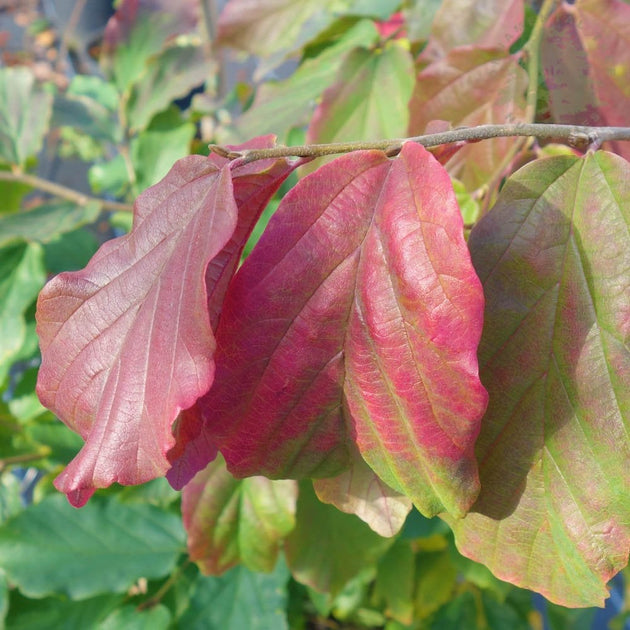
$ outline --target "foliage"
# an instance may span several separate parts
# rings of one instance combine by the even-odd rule
[[[596,614],[568,609],[605,605],[609,581],[626,568],[630,546],[630,145],[630,132],[556,128],[522,137],[512,125],[503,136],[431,143],[426,135],[485,124],[546,123],[629,126],[630,4],[621,0],[531,1],[412,0],[272,1],[229,0],[216,26],[206,1],[122,0],[104,30],[98,72],[73,74],[42,62],[42,32],[55,33],[36,20],[27,35],[37,44],[0,70],[0,618],[7,628],[309,628],[542,628],[590,627]],[[44,177],[45,156],[87,165],[90,195]],[[258,55],[253,81],[230,84],[231,48]],[[280,153],[276,145],[339,142],[334,159],[317,146]],[[549,601],[532,608],[532,590]],[[619,609],[618,628],[629,613]]]

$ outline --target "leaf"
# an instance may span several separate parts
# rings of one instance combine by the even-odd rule
[[[364,461],[357,453],[353,458],[351,467],[335,477],[322,479],[317,479],[313,481],[314,488],[320,501],[332,504],[343,512],[356,515],[380,535],[386,537],[394,536],[401,529],[412,506],[410,499],[387,486]]]
[[[456,47],[474,45],[481,47],[502,49],[507,51],[522,33],[524,21],[524,4],[523,0],[462,0],[444,0],[434,17],[427,49],[422,56],[437,59],[443,57]]]
[[[128,605],[119,608],[114,611],[98,625],[98,630],[118,630],[123,628],[126,630],[166,630],[171,627],[171,612],[163,605],[159,604],[144,610],[138,610],[136,606]]]
[[[206,269],[207,304],[211,328],[215,332],[228,285],[240,261],[242,252],[252,231],[269,200],[286,178],[301,163],[270,159],[262,160],[241,166],[233,171],[233,191],[239,209],[236,227],[230,239],[220,252],[211,260]],[[166,477],[175,489],[180,489],[217,454],[214,439],[202,432],[201,408],[196,404],[180,416],[174,428],[177,436],[177,445],[167,454],[172,465]],[[248,141],[246,144],[228,147],[236,151],[242,149],[266,148],[274,145],[274,136],[265,136]],[[209,159],[218,166],[225,161],[212,154]]]
[[[43,254],[41,246],[35,243],[17,243],[0,248],[0,385],[4,382],[10,366],[17,357],[26,339],[27,331],[24,314],[28,307],[32,305],[45,281],[45,271],[43,265]]]
[[[376,597],[384,599],[386,607],[385,611],[387,615],[404,624],[411,625],[414,620],[413,595],[415,576],[415,555],[410,543],[404,540],[396,540],[393,545],[378,562],[378,571],[374,588]]]
[[[75,511],[60,495],[50,495],[37,505],[32,505],[0,527],[0,563],[12,583],[16,584],[25,596],[37,598],[56,593],[65,594],[73,599],[84,599],[104,592],[123,593],[140,577],[156,578],[168,575],[172,570],[184,544],[184,537],[180,522],[176,515],[147,505],[123,505],[114,500],[92,502],[81,511]]]
[[[223,141],[242,141],[257,134],[274,133],[281,139],[285,138],[292,127],[307,124],[314,108],[314,104],[324,90],[332,84],[342,63],[352,49],[359,46],[369,47],[377,42],[378,34],[372,21],[361,20],[317,55],[305,59],[291,76],[282,81],[264,83],[257,91],[253,102],[249,109],[239,116],[228,130],[221,130]]]
[[[630,413],[630,301],[629,163],[613,154],[598,152],[581,158],[564,156],[540,160],[525,166],[508,180],[495,207],[474,227],[468,243],[486,294],[485,326],[479,352],[482,379],[490,392],[490,402],[476,447],[482,490],[472,512],[461,521],[450,521],[461,553],[486,565],[500,578],[538,592],[554,602],[570,607],[602,605],[608,594],[605,583],[628,562],[630,509],[628,498],[630,444],[628,440]]]
[[[235,567],[221,577],[200,577],[197,581],[198,586],[193,596],[189,607],[179,621],[179,627],[189,630],[260,630],[288,630],[285,611],[287,604],[287,590],[286,585],[289,577],[286,565],[280,561],[272,574],[255,573],[242,566]]]
[[[450,122],[453,127],[524,121],[525,99],[527,80],[525,71],[519,66],[519,55],[509,55],[502,51],[472,47],[462,47],[452,51],[444,58],[430,64],[419,73],[409,106],[410,110],[409,135],[423,134],[430,121],[441,120]],[[487,180],[503,162],[506,153],[514,142],[513,138],[497,138],[479,143],[469,144],[458,151],[446,164],[448,171],[463,182],[469,191],[487,185]]]
[[[481,328],[482,296],[462,234],[462,220],[447,173],[424,148],[408,142],[397,159],[389,160],[381,151],[359,152],[339,158],[304,179],[286,195],[259,242],[231,282],[217,330],[217,373],[212,389],[199,402],[205,419],[204,432],[218,445],[232,473],[238,476],[260,474],[274,478],[335,475],[348,465],[348,432],[356,441],[363,458],[386,484],[407,495],[428,514],[446,508],[461,514],[477,495],[473,444],[487,399],[476,375],[475,349]]]
[[[132,87],[127,106],[129,124],[132,129],[141,130],[147,127],[154,115],[167,109],[171,102],[186,95],[194,88],[203,84],[212,77],[214,66],[200,45],[184,45],[170,47],[148,61],[146,71],[138,82]]]
[[[630,103],[630,46],[630,6],[620,0],[581,0],[575,4],[561,3],[546,25],[541,46],[542,61],[546,84],[549,89],[551,111],[556,122],[587,125],[614,126],[627,126]],[[630,149],[625,142],[614,142],[609,144],[613,150],[626,158],[630,158]]]
[[[90,202],[83,206],[70,202],[53,202],[42,204],[30,210],[0,216],[0,246],[17,241],[34,241],[48,243],[60,234],[72,231],[78,227],[95,221],[101,210],[100,203]]]
[[[78,629],[83,628],[98,628],[98,622],[105,618],[121,601],[124,596],[108,594],[77,601],[69,600],[65,597],[51,597],[40,599],[27,599],[14,590],[11,597],[7,626],[7,630],[45,630],[56,628]]]
[[[56,275],[39,295],[37,315],[42,359],[37,388],[40,401],[87,441],[83,450],[56,480],[56,487],[66,493],[74,506],[84,505],[96,487],[105,487],[116,481],[125,485],[141,483],[164,474],[170,466],[165,453],[173,446],[172,424],[180,410],[191,406],[212,383],[214,339],[209,325],[205,284],[205,267],[230,239],[237,219],[229,165],[220,170],[209,160],[201,156],[190,156],[179,161],[159,184],[143,193],[136,201],[133,232],[103,244],[84,270]]]
[[[41,148],[44,136],[48,130],[51,115],[53,98],[51,94],[44,92],[35,85],[35,77],[31,70],[25,67],[11,68],[0,68],[0,162],[4,161],[10,164],[23,165],[29,157],[36,155]]]
[[[401,45],[393,42],[380,51],[358,48],[347,57],[341,67],[335,84],[326,91],[312,119],[307,135],[308,143],[320,143],[356,140],[374,140],[382,138],[396,138],[404,135],[408,121],[408,103],[413,87],[413,61],[410,53]]]
[[[391,544],[391,539],[382,538],[355,516],[342,513],[334,507],[320,502],[316,497],[309,481],[301,484],[297,507],[296,526],[287,539],[285,545],[287,563],[294,578],[320,592],[327,593],[334,597],[340,592],[350,579],[356,576],[364,569],[373,565]]]
[[[453,596],[457,585],[458,573],[449,556],[448,551],[441,550],[439,551],[424,551],[416,555],[414,600],[415,618],[420,619],[425,619],[434,613],[442,606],[453,600]],[[469,627],[466,623],[460,627]]]
[[[148,59],[158,53],[176,36],[194,31],[198,21],[199,6],[197,0],[181,0],[176,3],[165,0],[122,0],[118,5],[116,13],[110,18],[105,29],[103,46],[101,56],[101,64],[109,77],[113,77],[120,91],[126,91],[139,79],[145,70]]]
[[[297,489],[296,482],[289,480],[272,481],[263,477],[252,477],[238,481],[226,470],[223,458],[218,457],[202,471],[184,488],[182,496],[182,515],[188,535],[188,548],[190,557],[207,574],[219,574],[241,562],[252,571],[271,572],[276,564],[280,541],[293,529]]]

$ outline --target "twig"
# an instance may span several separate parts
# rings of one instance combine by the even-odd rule
[[[43,446],[36,452],[28,453],[2,458],[0,460],[0,472],[2,472],[8,467],[13,465],[29,463],[47,457],[53,450],[47,446]]]
[[[74,32],[85,7],[87,0],[76,0],[76,1],[62,35],[59,47],[56,68],[58,72],[62,72],[64,69],[65,61],[69,48],[69,41]]]
[[[231,160],[240,159],[244,164],[262,159],[286,157],[299,157],[312,158],[363,150],[380,150],[392,155],[398,154],[405,142],[415,142],[426,147],[430,147],[457,142],[470,142],[500,137],[533,137],[560,140],[575,148],[585,150],[592,146],[599,146],[602,142],[614,140],[621,141],[630,141],[630,127],[601,127],[555,124],[525,123],[502,125],[483,125],[475,127],[464,127],[444,132],[413,137],[364,142],[347,142],[293,146],[282,146],[266,149],[253,149],[237,151],[217,145],[209,145],[210,150]]]
[[[75,190],[31,174],[18,172],[0,171],[0,181],[15,181],[23,183],[34,188],[61,198],[66,199],[82,206],[92,203],[96,203],[100,205],[103,210],[116,211],[133,211],[133,205],[103,199],[86,195]]]

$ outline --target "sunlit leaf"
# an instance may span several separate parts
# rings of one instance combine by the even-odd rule
[[[0,161],[22,166],[28,158],[37,154],[41,148],[44,136],[48,130],[51,116],[53,97],[36,86],[34,73],[27,67],[5,68],[0,68]]]
[[[30,597],[40,597],[55,593],[68,595],[72,598],[81,599],[103,592],[123,593],[140,577],[155,578],[170,574],[184,545],[184,535],[178,516],[148,505],[123,505],[115,501],[94,501],[81,511],[76,511],[59,495],[55,494],[28,508],[0,527],[0,563],[12,582],[19,587],[22,593]]]
[[[86,440],[86,446],[55,482],[75,506],[84,504],[96,487],[105,487],[116,481],[125,484],[140,483],[164,474],[169,466],[165,454],[174,442],[170,427],[180,410],[189,407],[212,384],[214,339],[209,324],[205,285],[205,267],[230,239],[238,217],[228,165],[220,169],[203,156],[190,156],[177,163],[164,180],[138,197],[133,232],[105,243],[83,271],[59,274],[43,289],[38,301],[38,332],[43,355],[37,391],[43,403]]]
[[[344,512],[356,515],[369,525],[374,531],[385,537],[394,535],[401,529],[412,506],[409,498],[387,486],[364,461],[358,454],[353,457],[351,467],[335,477],[314,480],[314,488],[319,499],[323,502],[332,504]]]
[[[450,122],[453,127],[486,124],[513,123],[524,120],[525,96],[527,81],[526,73],[519,65],[519,56],[507,54],[501,51],[471,47],[461,47],[450,52],[446,57],[429,65],[419,73],[410,104],[410,116],[409,135],[421,135],[431,121],[440,120]],[[498,138],[464,146],[445,165],[450,173],[462,181],[470,191],[487,184],[488,179],[503,162],[506,153],[514,142],[514,138]]]
[[[377,567],[377,575],[375,583],[375,597],[382,598],[385,602],[387,615],[401,622],[410,625],[414,620],[414,609],[413,594],[415,578],[415,555],[410,543],[405,540],[397,540],[379,561]]]
[[[551,110],[555,121],[564,123],[612,126],[627,126],[630,105],[630,6],[620,0],[581,0],[574,4],[565,2],[561,3],[547,25],[542,43],[542,58],[546,82],[549,89]],[[630,159],[630,147],[625,142],[612,142],[611,149]]]
[[[263,477],[253,477],[237,480],[226,470],[223,458],[218,457],[185,486],[182,496],[182,515],[188,535],[188,548],[190,556],[206,574],[219,574],[241,562],[251,570],[269,572],[276,566],[280,541],[293,529],[297,489],[297,482],[290,480],[273,481]]]
[[[300,485],[295,528],[285,543],[287,562],[294,578],[299,581],[323,593],[330,593],[334,598],[348,582],[362,570],[373,565],[391,544],[391,540],[379,536],[354,515],[344,514],[332,506],[319,502],[309,482],[305,482]]]
[[[349,55],[341,67],[335,84],[326,91],[312,119],[307,135],[307,141],[314,143],[404,137],[408,121],[408,103],[413,87],[413,62],[410,52],[394,42],[379,51],[358,48]]]
[[[230,284],[217,330],[217,375],[211,391],[201,400],[206,432],[219,447],[234,475],[262,474],[273,478],[334,475],[348,464],[347,440],[354,438],[364,459],[389,486],[408,495],[425,513],[432,514],[445,508],[461,515],[478,492],[473,446],[487,398],[477,376],[475,349],[481,330],[482,296],[463,237],[461,216],[447,173],[421,146],[408,143],[393,161],[380,152],[358,152],[335,160],[300,182],[284,199],[261,239]]]
[[[613,154],[600,152],[581,158],[562,156],[534,162],[510,177],[494,209],[474,227],[469,242],[474,264],[484,285],[487,300],[484,331],[479,350],[482,381],[489,388],[490,402],[477,445],[482,491],[471,513],[461,521],[451,521],[459,549],[466,555],[487,565],[498,577],[544,594],[548,599],[566,606],[602,605],[608,594],[605,583],[627,563],[630,544],[629,460],[630,388],[630,274],[630,164]]]
[[[433,20],[427,51],[429,57],[441,58],[456,47],[470,45],[508,50],[512,43],[517,40],[523,30],[524,4],[523,0],[443,0]]]
[[[167,0],[122,0],[118,5],[117,11],[108,22],[105,30],[101,61],[106,73],[113,77],[120,90],[127,90],[142,74],[150,57],[158,53],[176,36],[194,31],[198,22],[199,4],[197,0],[181,0],[174,2]]]

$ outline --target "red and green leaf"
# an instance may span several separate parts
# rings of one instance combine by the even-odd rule
[[[236,479],[226,470],[223,458],[218,457],[204,470],[198,473],[184,489],[182,496],[182,515],[188,535],[188,548],[190,557],[207,574],[219,574],[241,562],[253,571],[269,572],[274,568],[282,539],[288,535],[295,525],[295,512],[297,496],[297,482],[290,480],[273,481],[263,477],[252,477],[240,480]]]
[[[257,214],[293,167],[283,161],[264,161],[238,169],[238,164],[219,166],[226,161],[216,157],[191,156],[179,161],[160,183],[143,193],[136,202],[133,232],[103,245],[83,271],[58,275],[41,292],[38,305],[38,328],[43,357],[37,389],[42,402],[87,441],[83,449],[57,480],[57,487],[67,493],[74,505],[84,504],[95,489],[112,483],[137,484],[164,474],[198,433],[194,422],[175,426],[179,442],[174,453],[167,454],[176,442],[170,430],[179,412],[190,407],[211,386],[214,370],[214,336],[212,330],[228,280],[235,268],[244,242]],[[253,140],[247,147],[268,146],[270,138]],[[206,463],[217,451],[208,449]],[[190,411],[186,419],[197,417]]]
[[[421,135],[430,123],[436,120],[447,121],[453,126],[474,126],[484,124],[524,121],[525,96],[527,81],[526,73],[519,65],[519,55],[509,55],[503,51],[470,47],[461,47],[450,52],[445,58],[430,64],[419,73],[410,103],[410,135]],[[497,138],[480,143],[470,144],[459,150],[446,164],[448,171],[463,182],[470,191],[487,184],[488,179],[503,163],[506,153],[514,142],[513,138]]]
[[[313,486],[320,501],[332,504],[344,512],[356,515],[381,536],[388,537],[395,535],[401,529],[412,506],[410,499],[404,495],[393,490],[383,482],[357,453],[353,458],[350,468],[335,477],[314,480]]]
[[[260,474],[274,478],[335,475],[348,466],[349,440],[355,440],[364,459],[389,486],[408,495],[428,515],[445,509],[461,516],[479,492],[473,448],[487,396],[478,379],[475,353],[482,325],[483,297],[463,238],[462,221],[448,175],[428,152],[416,144],[406,144],[398,158],[391,160],[379,151],[361,152],[339,158],[301,181],[285,198],[259,242],[229,286],[217,332],[217,374],[213,387],[201,401],[205,422],[204,431],[217,444],[236,476]]]
[[[549,89],[551,110],[556,122],[589,125],[623,126],[628,124],[628,113],[630,106],[630,6],[620,0],[580,0],[574,4],[562,3],[547,23],[542,44],[542,59],[546,83]],[[625,158],[630,158],[630,150],[627,143],[613,142],[610,147]]]
[[[536,591],[565,606],[602,605],[607,595],[606,582],[627,563],[630,546],[629,456],[630,402],[630,299],[630,164],[614,154],[600,152],[580,158],[565,156],[530,163],[509,179],[494,209],[473,229],[469,243],[475,266],[482,281],[487,300],[484,331],[479,350],[482,381],[488,386],[490,401],[477,445],[482,491],[471,512],[461,521],[450,520],[461,552],[487,565],[498,577]]]

